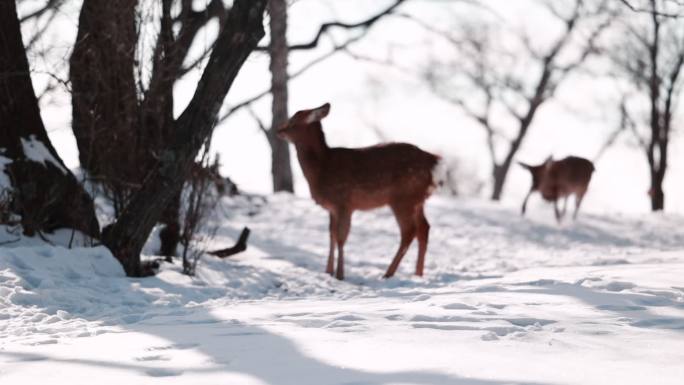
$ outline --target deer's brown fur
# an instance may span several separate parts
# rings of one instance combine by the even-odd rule
[[[554,208],[557,221],[560,222],[565,214],[567,206],[567,198],[571,195],[575,194],[575,210],[573,216],[575,220],[583,198],[587,191],[590,180],[595,169],[592,162],[586,159],[574,156],[570,156],[554,162],[550,156],[543,164],[537,166],[533,166],[520,162],[520,165],[529,170],[532,175],[532,185],[530,190],[524,200],[522,207],[522,214],[525,214],[527,202],[531,194],[535,191],[539,191],[543,199],[554,203]],[[560,198],[564,198],[563,211],[559,210],[558,201]]]
[[[419,252],[415,274],[422,275],[430,227],[424,215],[424,203],[436,186],[432,173],[440,158],[407,143],[392,143],[363,148],[330,148],[327,144],[320,120],[329,114],[330,104],[325,104],[319,108],[299,111],[278,132],[280,136],[295,145],[298,159],[308,183],[312,198],[330,213],[330,248],[326,270],[330,275],[334,273],[334,255],[337,247],[338,255],[336,275],[338,279],[344,279],[344,245],[350,230],[352,213],[356,210],[367,210],[387,205],[391,207],[401,231],[401,239],[399,248],[385,275],[386,279],[394,274],[403,256],[414,238],[418,238]]]

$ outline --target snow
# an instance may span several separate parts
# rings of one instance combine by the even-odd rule
[[[21,138],[22,145],[24,154],[26,158],[37,163],[42,163],[46,168],[48,163],[50,163],[65,174],[69,173],[64,166],[52,155],[43,142],[37,140],[35,136],[31,135],[29,139]]]
[[[4,384],[43,384],[48,377],[59,378],[59,383],[134,384],[431,384],[680,384],[684,374],[684,254],[683,216],[671,215],[632,215],[580,213],[579,221],[556,226],[551,207],[532,200],[527,219],[520,216],[517,207],[503,207],[486,202],[432,197],[426,208],[432,229],[424,279],[412,275],[417,250],[414,244],[393,279],[381,278],[398,244],[398,230],[388,209],[355,214],[346,251],[347,281],[339,282],[323,273],[328,245],[327,214],[308,199],[276,194],[263,207],[245,209],[242,202],[225,198],[214,219],[219,228],[211,248],[232,245],[244,225],[253,229],[248,251],[225,260],[204,256],[195,277],[182,276],[179,264],[164,264],[158,276],[141,279],[126,278],[118,263],[104,247],[80,247],[86,241],[79,236],[70,250],[68,231],[51,236],[52,245],[38,240],[19,238],[0,247],[0,381]]]

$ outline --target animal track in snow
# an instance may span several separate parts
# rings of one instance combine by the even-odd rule
[[[195,343],[177,343],[179,344],[175,344],[159,346],[150,347],[145,350],[149,351],[153,351],[174,350],[172,349],[180,350],[191,349],[199,346],[199,344]]]
[[[485,341],[493,341],[506,336],[523,337],[530,332],[541,331],[545,326],[557,322],[552,320],[526,317],[504,317],[492,311],[475,311],[465,315],[442,315],[436,316],[420,315],[416,315],[410,318],[411,326],[418,329],[431,329],[451,331],[485,331],[488,332],[480,337]],[[478,317],[481,315],[485,315],[485,317]],[[387,319],[394,320],[387,316]]]
[[[292,323],[302,327],[310,328],[340,329],[340,331],[352,330],[359,330],[359,329],[367,319],[354,314],[342,312],[327,312],[323,313],[298,313],[282,315],[277,315],[278,320]]]
[[[153,368],[145,371],[145,372],[148,376],[155,377],[168,377],[177,376],[181,375],[184,372],[180,370],[161,368]]]
[[[137,361],[143,362],[158,361],[169,361],[170,357],[163,355],[149,355],[147,356],[136,357],[135,360]]]

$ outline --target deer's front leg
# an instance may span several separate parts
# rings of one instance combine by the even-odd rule
[[[326,269],[326,273],[332,276],[334,273],[334,265],[335,249],[337,246],[337,221],[336,216],[332,213],[330,213],[330,220],[329,229],[330,241],[329,254]]]
[[[337,222],[337,235],[338,255],[336,275],[336,279],[343,280],[344,278],[344,245],[347,239],[350,230],[351,222],[351,211],[342,210],[338,213]]]
[[[558,224],[560,224],[562,220],[561,214],[558,203],[558,199],[554,200],[554,206],[555,216]]]
[[[521,209],[521,215],[523,215],[524,217],[526,210],[527,202],[534,190],[530,190],[526,196],[523,202]]]

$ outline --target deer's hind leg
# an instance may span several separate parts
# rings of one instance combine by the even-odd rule
[[[414,238],[416,234],[416,230],[415,207],[411,206],[407,206],[399,204],[391,205],[391,207],[400,229],[401,238],[399,247],[395,255],[384,276],[384,278],[389,278],[394,275],[402,259]]]
[[[557,222],[559,225],[562,221],[561,213],[559,207],[558,203],[558,199],[555,199],[554,202],[554,209],[555,217],[557,221]]]
[[[563,205],[561,213],[561,217],[564,218],[566,214],[567,210],[567,206],[569,197],[569,195],[564,196]]]
[[[423,276],[425,256],[427,249],[429,234],[430,226],[424,214],[424,209],[421,205],[416,212],[416,226],[418,246],[418,256],[416,264],[416,270],[415,274],[418,276]]]
[[[586,188],[585,190],[580,191],[575,194],[575,209],[573,215],[573,220],[577,219],[578,212],[582,202],[584,196],[586,192]]]

